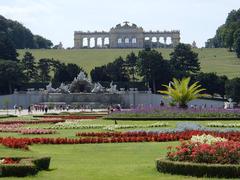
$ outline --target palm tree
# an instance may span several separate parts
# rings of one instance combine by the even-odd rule
[[[178,103],[178,106],[181,108],[188,108],[187,103],[192,100],[200,98],[205,96],[205,94],[199,94],[203,91],[207,89],[201,88],[201,85],[197,82],[193,83],[190,87],[189,85],[190,81],[190,77],[188,78],[183,78],[182,80],[178,80],[174,78],[173,77],[173,82],[172,82],[168,85],[162,85],[167,88],[167,89],[163,91],[158,91],[161,93],[169,95],[172,98],[173,102]]]

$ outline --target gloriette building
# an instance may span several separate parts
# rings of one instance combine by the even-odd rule
[[[80,31],[74,31],[74,49],[89,48],[140,48],[149,47],[154,48],[163,47],[175,47],[180,41],[180,30],[164,31],[146,31],[141,27],[139,27],[135,24],[131,24],[128,22],[124,22],[123,24],[119,24],[112,28],[111,28],[109,32],[103,31],[86,32]]]

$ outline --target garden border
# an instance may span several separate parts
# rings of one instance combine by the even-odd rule
[[[139,121],[137,120],[146,121],[159,120],[176,121],[180,120],[195,121],[193,120],[198,121],[202,121],[217,120],[219,121],[234,120],[232,121],[236,120],[240,120],[240,117],[236,118],[227,118],[229,117],[224,118],[210,117],[206,118],[201,117],[197,118],[196,117],[190,118],[172,118],[156,117],[103,117],[103,119],[108,120],[122,120],[125,121],[123,120]]]
[[[50,162],[51,158],[49,157],[42,157],[38,158],[30,157],[10,157],[10,158],[15,160],[19,160],[21,161],[17,164],[0,164],[0,177],[7,177],[12,176],[23,177],[29,175],[34,175],[38,173],[38,171],[42,170],[46,170],[49,169]],[[0,157],[3,158],[5,157]]]
[[[185,162],[177,161],[173,161],[165,159],[157,159],[156,162],[156,167],[159,172],[174,174],[191,176],[202,177],[208,177],[229,178],[239,178],[240,176],[240,165],[222,164],[215,164],[197,163]]]

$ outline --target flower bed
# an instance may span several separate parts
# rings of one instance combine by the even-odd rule
[[[161,127],[165,127],[169,124],[167,123],[157,122],[157,123],[145,125],[131,124],[133,125],[107,125],[91,124],[92,125],[79,124],[79,121],[64,121],[66,122],[57,123],[50,127],[47,128],[50,129],[92,129],[103,128],[104,130],[113,131],[117,129],[135,128],[146,128]]]
[[[207,126],[210,127],[223,127],[236,128],[240,128],[240,123],[229,123],[225,124],[218,122],[210,122],[212,123],[208,123]]]
[[[45,170],[49,169],[50,161],[50,157],[35,158],[17,157],[11,157],[9,158],[0,158],[2,163],[0,163],[0,168],[1,170],[0,177],[7,177],[12,176],[23,177],[29,175],[33,175],[37,174],[37,172],[41,170]]]
[[[191,141],[182,141],[180,146],[174,148],[168,147],[169,151],[167,153],[166,159],[157,160],[157,169],[161,172],[165,172],[175,174],[190,175],[195,176],[222,177],[226,177],[231,178],[240,176],[240,142],[232,141],[233,140],[228,141],[226,138],[216,137],[209,135],[204,134],[200,136],[192,136]],[[228,137],[232,134],[224,134]]]
[[[0,159],[0,165],[5,164],[18,164],[19,162],[19,160],[10,158],[4,158]]]
[[[118,112],[115,112],[111,114],[106,117],[108,119],[135,119],[139,118],[143,119],[156,118],[162,119],[160,118],[167,119],[208,119],[206,118],[213,119],[211,118],[228,119],[232,118],[235,119],[240,119],[240,109],[231,110],[227,110],[220,108],[216,109],[212,108],[203,108],[194,109],[196,108],[183,109],[172,107],[147,107],[143,108],[137,108],[137,109]]]
[[[43,118],[55,118],[70,119],[96,119],[100,117],[103,117],[101,116],[97,116],[83,115],[80,116],[76,115],[51,115],[47,116],[49,115],[44,115]]]
[[[60,119],[51,119],[49,120],[12,120],[4,121],[0,121],[0,124],[34,124],[49,123],[54,123],[63,122],[66,120]]]
[[[24,125],[21,123],[17,123],[13,124],[0,124],[0,132],[19,132],[19,128],[20,128]]]
[[[22,134],[26,134],[24,135],[29,134],[55,134],[56,132],[57,131],[42,129],[25,129],[18,131]]]
[[[163,142],[172,141],[185,140],[189,140],[195,135],[209,134],[216,137],[221,137],[233,141],[240,142],[240,132],[226,132],[206,131],[202,131],[192,130],[194,131],[173,132],[169,133],[147,132],[143,131],[137,132],[80,132],[75,135],[82,137],[73,139],[69,138],[14,138],[12,137],[0,138],[0,143],[7,147],[14,148],[19,148],[28,150],[28,145],[35,144],[79,144],[102,143],[121,143],[126,142],[124,143],[133,142]]]
[[[95,124],[89,125],[79,124],[80,121],[67,121],[63,122],[57,123],[52,126],[48,127],[48,129],[93,129],[102,128],[106,126],[104,125]]]
[[[104,127],[103,129],[106,130],[113,131],[117,129],[121,129],[132,128],[153,128],[160,127],[164,127],[168,126],[168,123],[157,122],[157,123],[150,124],[144,125],[135,124],[129,125],[109,125]]]

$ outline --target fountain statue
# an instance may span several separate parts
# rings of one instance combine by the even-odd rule
[[[98,82],[99,83],[95,83],[94,86],[94,87],[91,92],[94,93],[105,92],[105,88]]]
[[[71,83],[66,85],[63,83],[61,83],[60,87],[56,89],[52,88],[52,83],[50,82],[46,87],[46,92],[49,93],[61,93],[65,94],[74,93],[82,93],[80,92],[89,93],[101,93],[108,92],[112,94],[114,93],[118,93],[117,86],[118,85],[113,85],[113,82],[110,83],[110,87],[111,88],[107,89],[104,87],[98,82],[93,85],[92,83],[87,77],[83,71],[81,71],[78,75],[78,76],[74,78],[74,79]]]

